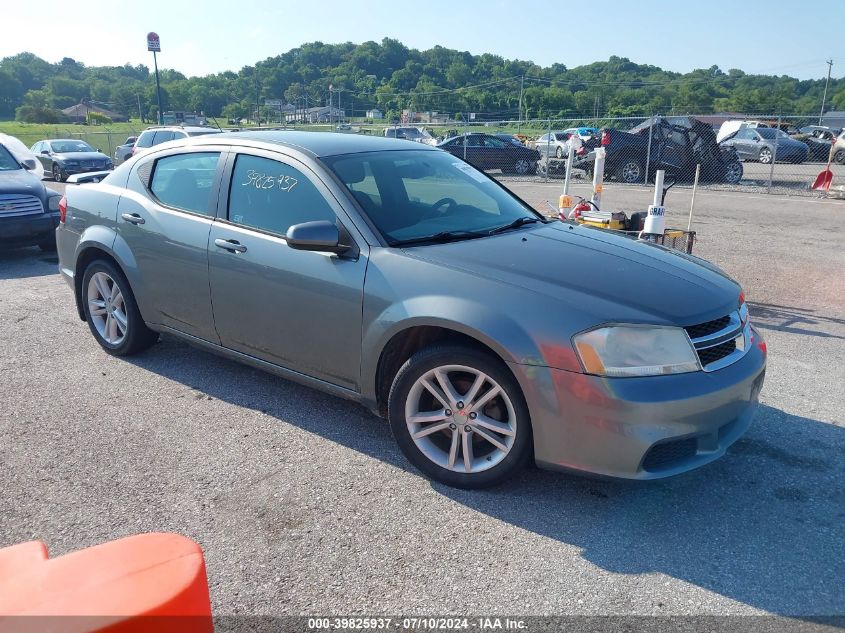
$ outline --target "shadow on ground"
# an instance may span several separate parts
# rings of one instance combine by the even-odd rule
[[[579,547],[584,558],[604,570],[622,574],[661,573],[760,609],[786,615],[835,615],[845,613],[845,530],[845,428],[761,405],[750,432],[736,444],[724,458],[704,468],[676,478],[648,483],[596,480],[530,469],[505,486],[485,491],[460,491],[419,479],[418,485],[432,485],[439,493],[471,509],[536,534]],[[259,410],[314,434],[418,475],[396,448],[386,424],[357,405],[193,349],[172,339],[165,339],[148,352],[131,360],[134,364],[236,406]]]
[[[832,326],[845,326],[845,319],[837,318],[823,315],[812,309],[772,304],[749,302],[749,311],[753,319],[754,326],[770,330],[827,338],[845,339],[845,336],[840,336],[824,331],[824,328]]]
[[[58,273],[58,258],[55,252],[43,252],[37,247],[30,247],[12,248],[0,246],[0,280],[45,276]]]

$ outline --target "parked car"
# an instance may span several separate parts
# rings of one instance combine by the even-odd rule
[[[845,131],[843,131],[837,137],[833,145],[833,155],[832,157],[833,161],[839,164],[845,164]]]
[[[209,127],[197,126],[156,126],[144,130],[139,136],[132,149],[132,156],[142,153],[152,147],[172,140],[220,133],[219,129]]]
[[[530,459],[547,468],[571,469],[634,479],[654,479],[688,471],[720,457],[750,426],[764,378],[767,347],[751,325],[741,287],[713,264],[605,231],[548,220],[484,173],[442,151],[412,142],[345,134],[297,132],[244,132],[213,138],[193,138],[151,151],[118,167],[103,183],[68,188],[57,236],[60,269],[95,340],[109,354],[122,357],[149,348],[163,331],[210,351],[360,403],[386,418],[403,453],[420,471],[448,485],[474,488],[510,479]]]
[[[576,134],[584,141],[590,140],[590,139],[599,134],[598,128],[592,127],[578,127],[574,128],[569,128],[563,131],[566,133],[572,134]]]
[[[511,173],[523,175],[536,173],[538,163],[542,155],[537,150],[509,143],[495,136],[481,133],[470,133],[444,140],[436,146],[453,155],[463,159],[480,170],[500,170],[504,173]]]
[[[134,145],[137,140],[137,136],[130,136],[120,145],[115,148],[114,157],[114,164],[118,165],[131,157]]]
[[[764,128],[769,127],[766,122],[754,120],[730,120],[722,123],[716,135],[716,139],[719,143],[736,133],[740,129],[748,127],[753,128]]]
[[[508,143],[518,146],[524,146],[524,143],[518,138],[515,135],[506,133],[495,133],[494,136]]]
[[[821,137],[826,137],[828,134],[834,137],[838,135],[842,130],[838,128],[832,128],[828,126],[812,125],[807,125],[798,129],[799,134],[806,134]]]
[[[783,131],[773,128],[745,128],[739,130],[720,143],[724,147],[733,147],[741,160],[755,160],[768,165],[774,159],[780,162],[801,163],[807,160],[809,149],[806,143],[792,139]]]
[[[59,210],[60,194],[46,188],[39,177],[34,173],[38,164],[32,157],[19,161],[5,145],[0,144],[0,246],[9,246],[38,245],[42,250],[51,251],[56,249],[55,229],[59,222]]]
[[[407,127],[393,127],[385,128],[384,132],[384,136],[388,138],[403,139],[417,142],[429,145],[437,145],[436,139],[424,129],[409,126]]]
[[[534,144],[535,149],[544,157],[555,157],[559,159],[563,158],[567,155],[568,149],[565,143],[573,132],[565,131],[555,131],[550,133],[544,134],[537,139]]]
[[[697,163],[701,165],[700,180],[736,184],[743,176],[742,164],[733,148],[720,146],[716,141],[716,136],[711,126],[691,117],[652,117],[627,132],[612,128],[603,129],[599,137],[587,142],[586,148],[594,150],[575,159],[573,166],[593,173],[596,146],[604,147],[606,154],[604,176],[628,183],[643,182],[646,176],[645,169],[648,160],[649,178],[659,169],[664,169],[670,177],[685,181],[693,181]]]
[[[835,138],[829,131],[816,130],[811,134],[800,133],[789,136],[794,140],[806,144],[809,150],[808,157],[809,160],[822,161],[826,162],[829,156],[832,143],[834,142]]]
[[[112,169],[114,165],[112,160],[106,155],[83,141],[75,139],[50,139],[40,141],[34,144],[31,149],[43,166],[45,173],[52,174],[53,180],[59,182],[66,179],[69,175],[74,174]]]

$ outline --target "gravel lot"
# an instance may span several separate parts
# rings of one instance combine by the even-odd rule
[[[33,538],[46,542],[53,556],[142,531],[177,531],[197,540],[205,551],[215,614],[750,614],[845,615],[845,317],[845,202],[699,191],[696,204],[697,253],[723,267],[744,285],[754,320],[768,339],[770,362],[760,410],[748,434],[722,460],[688,475],[652,483],[599,481],[533,469],[504,487],[482,492],[458,491],[429,483],[402,459],[385,423],[358,406],[201,352],[167,337],[143,355],[123,360],[104,355],[74,311],[71,293],[56,273],[56,261],[32,248],[0,253],[0,464],[0,547]],[[607,185],[603,207],[632,210],[649,204],[650,190]],[[538,208],[559,196],[561,184],[507,183]],[[686,226],[689,190],[672,191],[668,196],[669,224]]]

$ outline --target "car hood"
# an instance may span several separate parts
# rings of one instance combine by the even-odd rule
[[[101,160],[109,158],[106,155],[99,152],[69,152],[65,153],[55,153],[51,156],[57,160],[67,161],[68,160]]]
[[[698,258],[601,230],[558,222],[486,238],[405,249],[408,255],[543,294],[571,305],[573,309],[592,313],[596,322],[611,322],[626,319],[676,325],[691,325],[720,317],[736,309],[740,287],[719,268]]]
[[[15,194],[19,193],[24,194],[35,195],[43,199],[45,195],[45,189],[39,178],[28,171],[22,170],[0,171],[0,194]]]

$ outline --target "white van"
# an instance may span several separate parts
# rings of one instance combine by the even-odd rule
[[[743,121],[737,120],[733,120],[729,121],[725,121],[721,126],[717,134],[717,144],[744,127],[757,128],[766,128],[770,126],[762,122],[754,120],[747,120]]]

